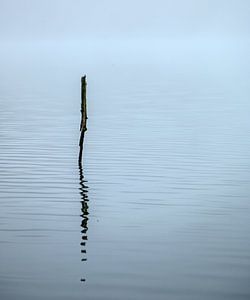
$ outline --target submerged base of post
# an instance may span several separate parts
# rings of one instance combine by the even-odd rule
[[[80,149],[79,149],[78,164],[81,165],[82,163],[82,158],[83,150],[84,136],[85,132],[83,130],[80,135],[79,145]]]

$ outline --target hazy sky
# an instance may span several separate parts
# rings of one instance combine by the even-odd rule
[[[116,37],[124,38],[131,37],[135,38],[137,37],[148,38],[153,37],[160,38],[190,36],[196,35],[201,36],[249,36],[250,22],[250,0],[143,0],[50,0],[0,0],[0,36],[2,41],[6,39],[12,40],[41,39],[83,39],[89,37],[97,38]]]

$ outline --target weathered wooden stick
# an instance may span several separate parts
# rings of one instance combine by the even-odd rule
[[[85,132],[87,131],[87,113],[86,94],[86,85],[87,87],[86,79],[86,75],[81,78],[81,115],[80,132],[80,136],[79,145],[80,149],[79,150],[79,155],[78,162],[80,165],[82,161],[83,145]]]

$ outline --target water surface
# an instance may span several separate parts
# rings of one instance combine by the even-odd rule
[[[23,46],[2,52],[0,96],[0,298],[4,300],[55,299],[219,299],[249,299],[250,295],[250,225],[249,178],[250,162],[249,115],[250,103],[249,44],[231,42],[229,46],[218,43],[202,45],[202,41],[177,42],[173,45],[136,47],[129,45],[126,49],[109,47],[86,49],[85,45],[64,46],[50,45]],[[80,111],[80,77],[85,72],[88,76],[88,129],[85,141],[84,163],[80,169],[77,163]]]

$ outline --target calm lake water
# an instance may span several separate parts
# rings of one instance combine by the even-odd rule
[[[187,41],[126,43],[104,45],[100,42],[61,44],[54,43],[22,45],[9,44],[1,49],[0,93],[0,300],[95,299],[109,300],[148,299],[195,300],[250,299],[250,117],[250,74],[249,41],[213,41],[193,40]],[[88,130],[86,135],[83,166],[79,169],[77,162],[80,115],[80,77],[86,73],[88,81]]]

